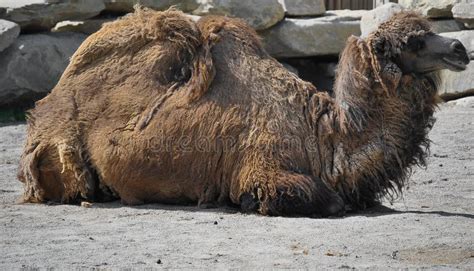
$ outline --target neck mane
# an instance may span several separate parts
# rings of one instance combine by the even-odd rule
[[[320,150],[319,157],[326,157],[328,153],[333,157],[327,165],[320,167],[322,178],[331,184],[344,199],[357,208],[364,208],[375,203],[374,199],[379,199],[386,195],[394,196],[400,193],[410,174],[412,165],[424,166],[429,144],[427,134],[435,122],[433,115],[437,101],[438,75],[434,73],[423,75],[408,74],[403,75],[396,65],[389,61],[385,62],[378,73],[373,67],[368,46],[363,40],[352,37],[341,56],[335,83],[334,97],[330,98],[330,109],[325,113],[319,109],[323,107],[319,101],[318,111],[327,117],[323,118],[319,117],[316,134],[327,142],[328,150]],[[328,126],[333,127],[328,137]]]

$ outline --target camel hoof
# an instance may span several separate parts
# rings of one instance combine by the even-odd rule
[[[242,212],[247,213],[254,212],[258,210],[259,206],[259,201],[253,195],[253,194],[246,192],[241,195],[240,200],[241,204],[241,208]]]
[[[345,213],[345,204],[341,197],[340,197],[336,194],[334,194],[329,201],[324,209],[320,212],[323,217],[340,217],[344,215]]]

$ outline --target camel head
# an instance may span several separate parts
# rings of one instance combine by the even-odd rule
[[[453,71],[464,71],[469,62],[469,58],[465,48],[459,40],[449,38],[438,35],[432,32],[429,22],[418,14],[411,12],[403,12],[395,15],[389,20],[381,24],[378,29],[371,34],[368,39],[371,44],[371,48],[373,52],[381,62],[382,66],[390,62],[394,63],[401,70],[402,74],[424,74],[445,69]]]
[[[404,73],[425,73],[444,69],[448,69],[452,71],[462,71],[466,69],[466,65],[470,62],[465,48],[459,40],[445,37],[431,33],[425,35],[410,37],[407,42],[405,48],[402,49],[401,53],[396,61]]]

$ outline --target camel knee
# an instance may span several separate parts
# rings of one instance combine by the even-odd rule
[[[303,191],[297,188],[290,191],[286,189],[280,189],[276,197],[268,202],[268,215],[309,215],[326,217],[331,216],[340,216],[344,214],[344,203],[340,196],[336,192],[322,191],[314,191],[318,194],[313,194],[311,198]]]
[[[241,209],[246,212],[255,211],[268,215],[302,215],[331,216],[339,216],[344,214],[345,204],[343,200],[336,192],[331,189],[321,180],[308,175],[293,173],[286,173],[280,175],[278,180],[276,180],[276,185],[273,191],[269,191],[262,188],[259,188],[253,191],[242,193],[240,199]]]

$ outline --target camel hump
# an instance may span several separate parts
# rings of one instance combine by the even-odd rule
[[[161,53],[170,54],[185,51],[189,54],[194,54],[201,43],[199,30],[194,22],[181,12],[173,9],[161,12],[157,12],[146,8],[136,7],[135,12],[113,22],[107,23],[97,32],[88,37],[78,49],[71,59],[70,68],[74,70],[80,70],[91,65],[97,65],[105,58],[120,58],[126,56],[132,56],[157,44],[164,45]],[[174,55],[178,58],[182,55]]]
[[[201,18],[198,22],[198,26],[204,39],[212,38],[216,41],[225,43],[226,42],[230,44],[238,50],[250,50],[250,53],[265,57],[268,55],[264,49],[260,38],[256,31],[244,21],[240,19],[220,16],[208,16]]]
[[[136,7],[135,12],[126,16],[119,20],[106,24],[97,32],[86,39],[73,56],[70,64],[62,77],[74,76],[83,73],[90,73],[92,77],[108,76],[107,81],[114,82],[127,77],[138,77],[149,82],[156,81],[163,86],[177,85],[185,87],[191,91],[190,96],[194,99],[206,91],[214,75],[212,64],[212,57],[210,53],[211,41],[204,38],[196,24],[190,17],[179,11],[172,8],[161,12],[140,7]]]

